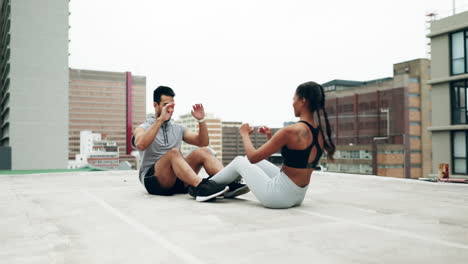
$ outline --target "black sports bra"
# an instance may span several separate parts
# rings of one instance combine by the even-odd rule
[[[310,129],[313,136],[313,140],[310,146],[303,150],[299,150],[289,149],[286,145],[282,147],[281,153],[284,159],[283,164],[289,167],[296,168],[311,168],[315,169],[323,153],[322,149],[318,142],[319,128],[315,128],[306,121],[299,121],[299,122],[306,124]],[[308,162],[309,157],[314,145],[317,149],[317,153],[315,158],[313,162],[309,163]]]

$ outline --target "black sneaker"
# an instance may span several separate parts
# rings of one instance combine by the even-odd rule
[[[211,180],[206,179],[202,179],[202,182],[196,187],[190,186],[189,188],[189,192],[191,196],[195,197],[197,201],[201,202],[206,201],[221,195],[228,191],[229,187],[225,185],[218,184],[215,182]]]
[[[234,198],[238,196],[242,195],[249,192],[250,190],[248,186],[244,184],[242,184],[238,182],[234,182],[228,185],[229,189],[230,190],[224,193],[224,198]]]
[[[195,198],[196,194],[195,192],[196,188],[191,186],[188,187],[188,192],[190,196]]]
[[[188,189],[188,193],[191,197],[195,198],[196,196],[196,187],[193,187],[189,186]]]

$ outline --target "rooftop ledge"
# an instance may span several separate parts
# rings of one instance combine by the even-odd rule
[[[466,263],[468,252],[468,185],[423,182],[414,180],[320,172],[314,172],[302,206],[284,210],[273,210],[262,207],[251,193],[242,196],[238,199],[219,199],[215,202],[199,203],[187,195],[177,195],[170,197],[148,195],[138,180],[136,171],[105,171],[101,172],[78,172],[17,175],[0,175],[0,257],[6,263],[238,263],[338,263]]]
[[[459,74],[461,75],[456,75],[448,77],[442,78],[432,79],[428,81],[428,84],[432,85],[441,83],[445,83],[448,82],[461,80],[468,79],[468,74]]]
[[[458,130],[468,130],[468,125],[446,125],[444,126],[437,126],[427,127],[428,131],[437,132],[451,131]]]

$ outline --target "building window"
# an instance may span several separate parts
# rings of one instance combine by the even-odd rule
[[[467,94],[468,80],[462,80],[464,81],[451,82],[451,108],[452,124],[468,124],[467,113]]]
[[[451,74],[454,75],[467,73],[468,67],[467,53],[468,45],[468,31],[467,30],[463,31],[457,32],[451,34],[450,40],[451,62]]]
[[[467,169],[467,141],[467,135],[468,135],[467,131],[457,131],[452,133],[452,170],[453,174],[468,174]]]

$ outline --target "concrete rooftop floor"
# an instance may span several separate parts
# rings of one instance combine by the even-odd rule
[[[275,210],[262,208],[251,193],[234,200],[219,199],[215,202],[199,203],[187,195],[165,197],[148,195],[138,180],[136,171],[111,171],[20,175],[0,175],[0,263],[216,263],[400,263],[468,263],[468,184],[436,183],[378,177],[314,172],[306,199],[301,207],[284,210]]]

